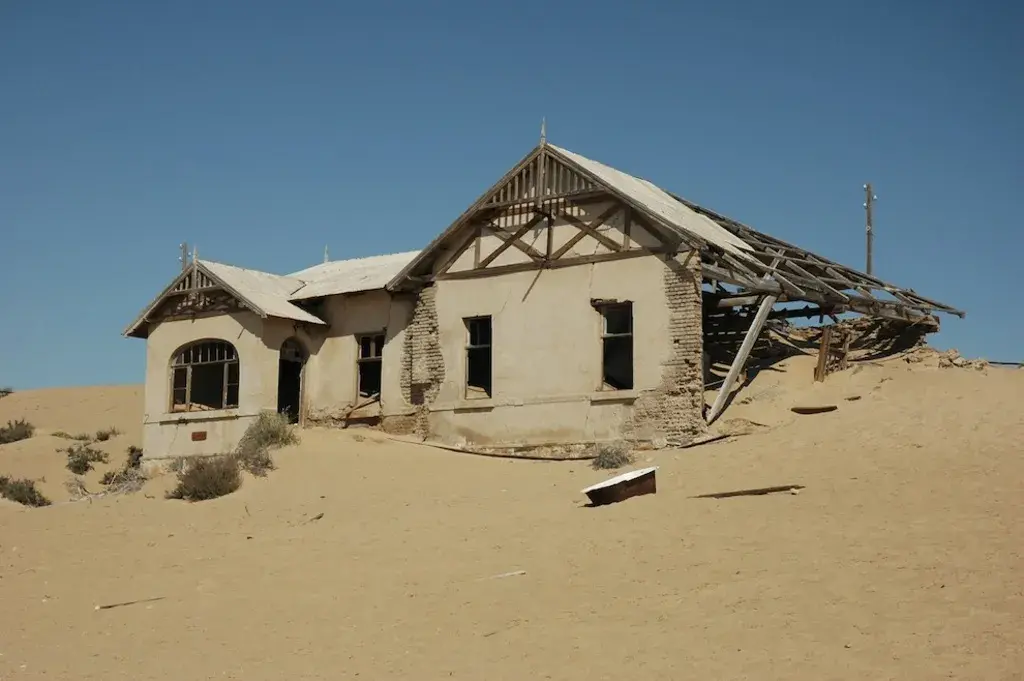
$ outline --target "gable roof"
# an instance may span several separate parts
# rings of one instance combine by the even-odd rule
[[[537,163],[542,152],[581,175],[579,190],[604,189],[649,217],[655,227],[678,238],[712,244],[740,260],[749,260],[750,246],[716,223],[676,199],[670,194],[652,183],[546,142],[535,148],[483,194],[454,222],[427,246],[387,284],[387,288],[392,291],[399,286],[411,275],[417,272],[481,210],[500,202],[505,195],[500,189],[516,177],[529,178],[530,165]],[[525,196],[524,190],[519,190],[520,201],[543,200],[544,196]],[[544,187],[544,193],[554,193],[551,187]]]
[[[126,336],[139,335],[151,315],[177,287],[190,277],[199,274],[234,297],[260,317],[275,317],[321,325],[326,322],[287,301],[289,293],[302,286],[303,282],[256,270],[252,270],[206,260],[196,260],[193,265],[180,273],[143,311],[122,333]]]
[[[706,277],[737,285],[749,291],[782,295],[787,300],[806,300],[841,312],[846,310],[913,321],[934,321],[933,310],[964,317],[964,312],[817,255],[757,231],[660,188],[653,183],[543,141],[489,189],[387,284],[388,290],[394,290],[416,275],[423,275],[440,250],[455,242],[463,227],[481,214],[490,214],[507,207],[564,197],[570,200],[585,193],[603,190],[639,212],[672,243],[700,251]],[[574,176],[568,183],[563,177],[566,172]],[[553,162],[554,174],[548,169]]]
[[[419,252],[417,251],[322,263],[289,275],[280,275],[207,260],[196,260],[196,269],[261,317],[275,317],[324,326],[324,321],[293,303],[320,297],[380,289]],[[148,318],[175,288],[190,275],[191,269],[181,272],[124,331],[125,336],[138,335]]]

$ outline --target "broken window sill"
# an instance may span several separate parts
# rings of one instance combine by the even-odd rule
[[[591,403],[616,402],[630,402],[636,400],[639,396],[639,392],[634,389],[629,390],[609,390],[597,391],[590,396]]]
[[[184,422],[199,422],[208,421],[229,420],[258,415],[256,414],[240,413],[237,408],[205,411],[185,412],[170,412],[159,415],[153,422],[161,424],[170,424]]]

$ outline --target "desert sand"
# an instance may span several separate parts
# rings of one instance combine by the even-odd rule
[[[636,466],[658,465],[658,494],[588,509],[580,489],[610,476],[582,462],[531,462],[482,457],[396,441],[370,430],[303,430],[301,444],[274,453],[279,469],[224,498],[192,504],[162,498],[173,479],[160,477],[135,494],[69,502],[57,431],[93,431],[113,425],[125,432],[106,443],[112,463],[87,477],[90,490],[101,471],[122,463],[126,446],[139,443],[141,388],[122,387],[29,391],[0,399],[0,422],[25,416],[41,429],[31,440],[0,446],[0,474],[35,477],[55,505],[39,509],[0,504],[0,679],[25,679],[482,679],[1015,679],[1024,675],[1024,405],[1024,370],[937,367],[934,362],[861,364],[812,385],[813,357],[795,357],[761,373],[736,398],[715,428],[733,438],[683,450],[640,451]],[[803,485],[801,492],[712,500],[697,495],[779,485]],[[836,403],[832,413],[798,416],[789,407]],[[98,606],[145,599],[133,605],[97,610]]]

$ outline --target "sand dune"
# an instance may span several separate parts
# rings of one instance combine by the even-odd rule
[[[131,440],[136,441],[141,439],[143,404],[143,387],[135,385],[113,386],[61,388],[17,392],[0,400],[0,424],[12,419],[24,418],[36,425],[41,433],[61,431],[71,434],[92,433],[104,428],[115,427]]]
[[[811,361],[802,356],[763,372],[738,395],[720,423],[750,421],[749,435],[686,450],[642,453],[638,464],[658,464],[659,494],[600,508],[584,508],[580,489],[605,477],[582,462],[550,463],[491,459],[396,442],[369,431],[303,431],[301,444],[275,454],[280,468],[265,479],[247,478],[238,493],[196,505],[162,499],[166,478],[137,494],[31,509],[0,508],[0,678],[133,679],[560,679],[860,679],[1014,679],[1024,667],[1024,464],[1019,443],[1024,440],[1024,371],[952,369],[895,361],[856,367],[811,386]],[[109,444],[123,452],[141,408],[138,387],[29,392],[0,400],[0,421],[25,415],[51,429],[94,430],[113,424],[129,432]],[[61,460],[44,453],[60,443],[47,436],[0,447],[0,472],[58,479]],[[784,484],[804,485],[801,494],[697,500],[699,494]],[[833,413],[798,417],[789,407],[828,402],[840,407]],[[96,605],[160,598],[101,611]],[[488,579],[515,570],[526,574]]]

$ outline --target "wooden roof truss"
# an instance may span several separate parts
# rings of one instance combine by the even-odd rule
[[[635,201],[628,190],[604,182],[574,160],[541,143],[486,192],[387,285],[389,290],[396,290],[404,281],[421,282],[429,279],[429,259],[445,245],[472,240],[472,233],[463,233],[470,223],[486,223],[504,213],[527,208],[536,212],[538,219],[555,215],[562,204],[613,196],[631,209],[633,217],[661,239],[667,252],[685,248],[700,251],[705,280],[739,287],[738,296],[773,294],[778,302],[805,301],[819,305],[822,314],[838,314],[850,311],[873,316],[937,325],[936,311],[964,317],[964,312],[860,272],[760,232],[669,192],[668,196],[714,222],[749,246],[749,252],[715,242],[674,225]],[[514,234],[498,230],[497,235],[507,237],[512,246],[520,248]],[[541,253],[524,251],[535,261],[541,260]]]
[[[965,312],[942,303],[923,297],[912,290],[895,286],[875,277],[855,270],[756,230],[677,196],[673,196],[693,210],[713,220],[749,245],[756,264],[740,262],[734,257],[716,258],[713,249],[702,256],[705,278],[730,283],[747,292],[778,295],[779,302],[797,300],[819,303],[824,311],[834,314],[850,311],[868,315],[914,322],[938,324],[933,312],[943,312],[964,318]]]
[[[124,336],[144,338],[148,336],[148,327],[150,322],[166,317],[175,317],[177,313],[171,313],[169,309],[196,314],[212,310],[214,300],[211,294],[222,291],[235,301],[240,308],[250,310],[264,317],[267,315],[257,306],[213,274],[199,261],[192,263],[177,276],[132,323],[124,332]]]

